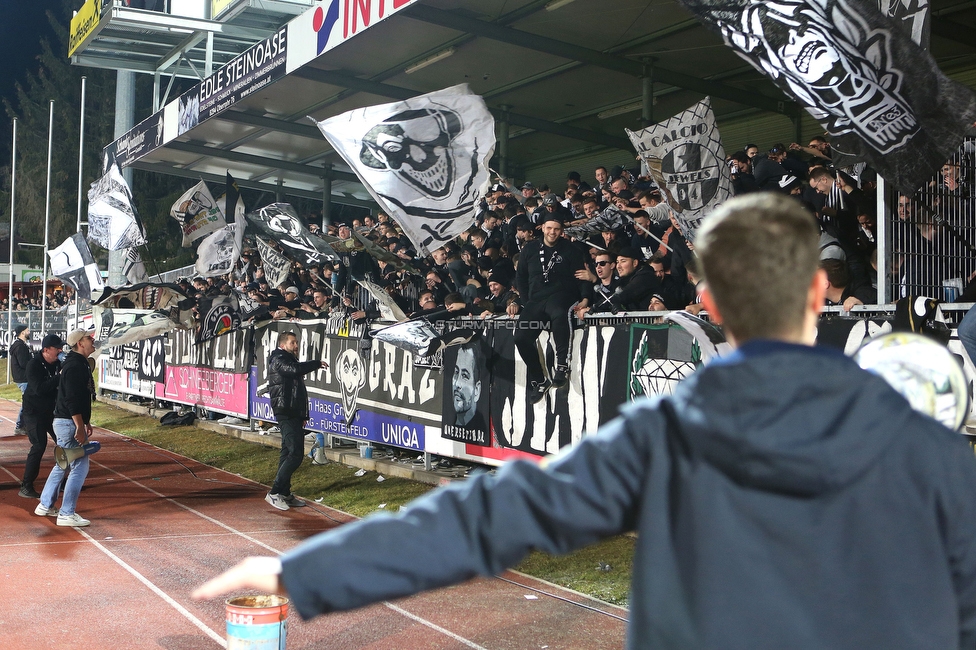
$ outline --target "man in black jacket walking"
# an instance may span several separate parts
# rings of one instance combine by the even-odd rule
[[[309,411],[307,390],[303,379],[304,375],[328,366],[326,361],[311,360],[302,362],[297,360],[298,343],[296,333],[289,331],[279,335],[278,346],[270,355],[268,361],[268,375],[271,406],[281,431],[281,449],[278,469],[273,485],[265,500],[274,507],[281,510],[287,510],[291,507],[301,507],[307,505],[291,493],[291,476],[301,464],[304,454],[304,422],[308,419]]]
[[[53,426],[53,415],[60,377],[61,364],[58,357],[64,346],[64,342],[56,334],[48,334],[42,341],[40,354],[33,357],[26,366],[27,388],[23,397],[23,422],[28,434],[31,445],[26,462],[19,496],[38,499],[40,495],[34,488],[34,482],[38,475],[41,461],[47,447],[48,436],[56,442]]]
[[[31,333],[28,326],[21,324],[14,329],[14,339],[9,347],[8,354],[12,379],[17,385],[23,395],[27,387],[26,369],[32,355],[28,341]],[[23,425],[23,407],[18,413],[14,431],[18,435],[23,435],[27,433]]]

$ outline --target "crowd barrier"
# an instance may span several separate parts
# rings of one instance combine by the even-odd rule
[[[166,336],[112,349],[100,355],[98,365],[100,389],[208,409],[254,421],[275,421],[267,394],[267,358],[284,331],[295,331],[299,340],[299,360],[326,359],[330,367],[306,375],[310,406],[308,429],[364,443],[389,445],[409,450],[492,465],[519,458],[551,454],[593,432],[617,415],[620,405],[646,395],[670,393],[678,381],[694,372],[703,357],[699,344],[685,329],[660,321],[660,313],[597,317],[573,333],[570,383],[533,406],[527,398],[525,366],[514,347],[514,320],[451,320],[447,326],[476,328],[482,333],[464,348],[450,348],[433,358],[419,358],[388,343],[372,339],[364,327],[340,318],[312,321],[274,322],[260,328],[237,331],[197,344],[193,332],[177,330]],[[825,313],[819,324],[819,342],[852,353],[865,340],[891,329],[891,310],[883,307],[850,313]],[[963,359],[971,389],[976,371],[954,334],[948,346]],[[553,360],[547,332],[539,338],[550,368]]]

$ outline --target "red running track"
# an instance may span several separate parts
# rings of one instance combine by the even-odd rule
[[[93,522],[85,529],[56,527],[54,518],[33,515],[37,501],[17,496],[29,444],[26,437],[12,435],[18,404],[0,400],[0,562],[3,602],[0,608],[0,647],[5,650],[72,649],[141,649],[198,650],[226,647],[223,601],[192,602],[188,594],[197,585],[249,555],[279,553],[309,537],[354,518],[349,515],[310,503],[311,507],[281,512],[263,502],[267,487],[115,433],[95,428],[103,449],[92,458],[91,469],[78,503],[78,512]],[[289,619],[288,648],[373,649],[430,649],[623,648],[626,611],[518,573],[507,573],[500,578],[478,579],[458,586],[305,622],[294,612]],[[36,487],[39,492],[53,462],[53,444],[49,444]]]

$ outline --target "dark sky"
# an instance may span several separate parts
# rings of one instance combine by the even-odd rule
[[[41,51],[41,38],[46,37],[51,43],[56,39],[45,16],[45,11],[60,4],[59,0],[0,0],[0,59],[3,63],[0,67],[0,97],[13,98],[15,80],[23,82],[28,70],[33,71],[38,68],[36,58]],[[79,0],[78,7],[83,3]]]

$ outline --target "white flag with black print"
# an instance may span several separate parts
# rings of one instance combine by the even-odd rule
[[[742,58],[773,81],[784,92],[806,109],[832,136],[833,164],[843,166],[864,160],[903,194],[914,194],[957,149],[976,118],[976,97],[972,90],[946,77],[930,54],[912,40],[909,30],[880,10],[879,3],[859,0],[678,0],[715,32]]]
[[[427,255],[474,224],[476,207],[489,186],[488,164],[495,147],[494,120],[481,97],[472,93],[466,83],[399,102],[357,109],[316,123],[329,142],[355,172],[373,197],[401,227],[422,256]]]
[[[145,234],[139,224],[133,204],[131,192],[116,163],[113,162],[108,171],[100,178],[92,184],[88,194],[89,205],[88,216],[89,222],[88,239],[111,251],[138,246],[146,243]]]
[[[642,160],[652,169],[660,169],[663,182],[680,207],[674,205],[676,215],[682,227],[682,233],[692,240],[703,219],[722,203],[732,197],[732,186],[730,172],[725,162],[725,152],[710,104],[710,98],[706,97],[701,102],[663,122],[636,132],[626,130],[627,134]]]
[[[270,288],[274,289],[286,282],[291,269],[292,261],[286,257],[275,249],[269,244],[259,237],[255,237],[257,244],[258,252],[262,262],[262,267]]]
[[[224,215],[222,208],[214,198],[205,182],[201,180],[198,184],[186,191],[171,207],[170,215],[180,224],[183,234],[182,247],[189,247],[194,241],[226,226]]]
[[[198,246],[195,270],[198,275],[204,277],[214,277],[224,275],[231,272],[240,258],[243,246],[244,231],[246,223],[243,218],[220,229],[206,237]]]
[[[100,272],[84,237],[81,233],[76,233],[67,239],[58,247],[48,252],[52,273],[73,286],[79,298],[86,301],[90,300],[93,292],[101,292],[103,285]]]

